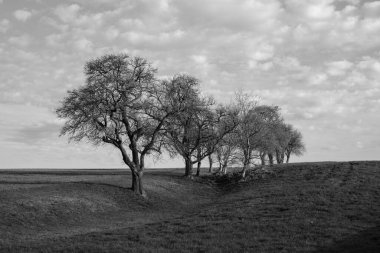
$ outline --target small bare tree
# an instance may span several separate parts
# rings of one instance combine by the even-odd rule
[[[245,93],[240,92],[236,94],[236,101],[235,105],[239,112],[239,124],[235,132],[235,139],[238,152],[238,157],[243,165],[242,176],[244,178],[247,170],[255,159],[259,157],[259,151],[262,141],[266,134],[271,128],[272,125],[281,120],[278,112],[279,108],[275,106],[258,105],[257,100]]]
[[[237,149],[236,143],[234,139],[234,134],[227,134],[223,139],[216,147],[216,151],[215,152],[217,160],[219,164],[219,172],[226,174],[228,165],[236,163],[238,159],[237,159],[236,155]]]
[[[278,164],[283,162],[285,149],[289,139],[288,125],[286,125],[280,117],[279,113],[276,114],[272,114],[276,116],[273,120],[269,120],[264,134],[259,143],[258,150],[262,165],[265,165],[266,162],[265,157],[268,156],[270,166],[273,165],[275,159]]]
[[[291,126],[287,124],[283,123],[277,125],[274,132],[275,138],[275,152],[276,160],[277,164],[281,164],[284,162],[285,156],[286,148],[289,142],[290,138]]]
[[[200,162],[206,157],[213,153],[215,145],[222,140],[223,136],[232,131],[237,126],[233,116],[234,112],[225,107],[221,106],[214,109],[214,100],[211,98],[201,98],[200,93],[198,80],[188,75],[180,75],[172,79],[171,82],[176,84],[177,93],[172,97],[183,102],[186,109],[180,114],[176,114],[169,118],[166,129],[167,129],[167,148],[172,155],[178,155],[182,156],[185,162],[185,175],[192,178],[193,170],[193,164],[198,163],[197,175],[199,175],[200,167]]]
[[[291,128],[290,131],[290,136],[289,140],[285,149],[286,159],[286,163],[289,163],[290,155],[293,154],[297,156],[299,156],[303,154],[306,150],[305,145],[302,139],[303,138],[301,132],[300,132],[296,129]]]

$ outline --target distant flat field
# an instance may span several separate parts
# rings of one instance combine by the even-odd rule
[[[380,161],[362,161],[358,162],[327,162],[290,164],[261,167],[250,172],[247,179],[242,181],[235,175],[215,177],[202,170],[203,176],[193,180],[183,177],[184,169],[152,169],[145,171],[144,182],[149,199],[143,199],[130,191],[130,174],[128,169],[83,169],[77,170],[47,169],[0,170],[0,252],[136,252],[380,252]]]

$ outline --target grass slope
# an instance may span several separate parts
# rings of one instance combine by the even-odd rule
[[[123,171],[38,171],[0,171],[0,252],[34,251],[39,252],[61,251],[66,252],[78,251],[105,252],[244,252],[380,252],[380,162],[328,162],[281,165],[262,168],[250,173],[247,180],[243,182],[233,175],[221,177],[207,176],[191,181],[183,178],[181,170],[148,171],[144,177],[149,197],[147,201],[134,195],[128,188],[131,176]]]

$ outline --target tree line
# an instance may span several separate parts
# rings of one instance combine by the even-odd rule
[[[193,166],[197,165],[196,176],[200,173],[201,162],[208,158],[210,171],[215,160],[219,164],[219,172],[226,173],[227,167],[233,165],[242,165],[242,177],[244,177],[248,168],[258,162],[264,165],[269,164],[288,162],[291,155],[301,155],[305,150],[301,133],[291,125],[284,122],[278,106],[260,105],[256,99],[243,92],[237,92],[231,104],[217,104],[211,96],[202,96],[199,80],[189,75],[180,74],[165,80],[158,80],[155,76],[157,71],[146,59],[139,57],[131,57],[125,54],[110,54],[88,61],[84,68],[86,79],[85,85],[69,91],[56,111],[58,117],[65,120],[60,135],[68,135],[70,140],[77,141],[87,140],[95,145],[106,144],[112,145],[119,150],[124,163],[130,168],[132,176],[132,190],[141,195],[146,196],[143,184],[143,177],[146,156],[160,154],[165,150],[172,156],[181,156],[185,164],[185,176],[193,177]]]

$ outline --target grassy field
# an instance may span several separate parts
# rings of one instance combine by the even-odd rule
[[[143,199],[135,195],[129,190],[130,176],[127,170],[0,170],[0,252],[49,252],[53,251],[70,252],[210,252],[380,252],[380,162],[332,162],[292,164],[261,168],[250,172],[246,181],[241,181],[234,175],[219,177],[208,175],[191,180],[182,177],[183,169],[149,170],[144,176],[149,199]]]

